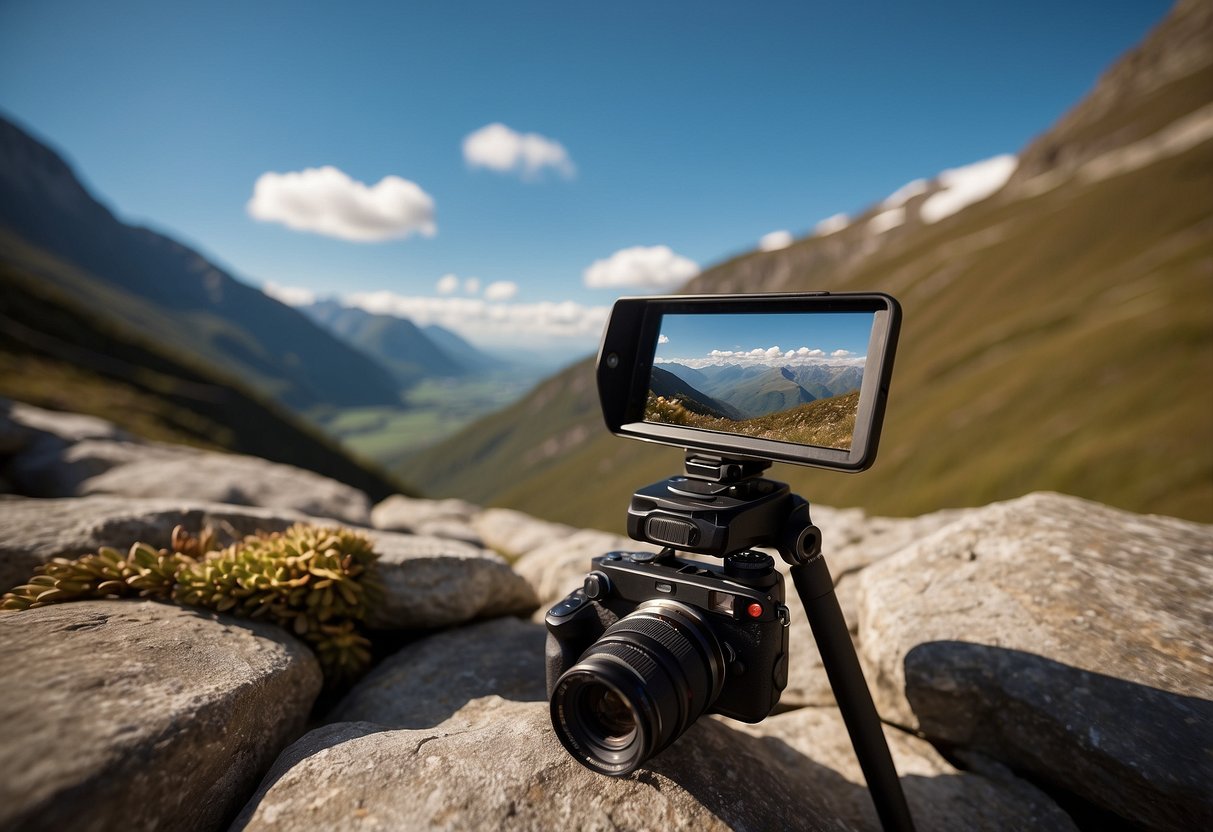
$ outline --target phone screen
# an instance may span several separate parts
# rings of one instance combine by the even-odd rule
[[[662,314],[656,343],[643,421],[777,441],[850,451],[853,442],[860,395],[874,321],[873,312],[810,311],[798,313]]]

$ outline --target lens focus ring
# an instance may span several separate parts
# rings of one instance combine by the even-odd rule
[[[646,602],[610,627],[557,682],[551,702],[553,724],[562,743],[580,762],[604,774],[625,775],[676,739],[715,701],[723,685],[725,662],[722,649],[699,609],[663,599]],[[607,719],[602,703],[611,704]],[[635,730],[623,731],[625,724]]]

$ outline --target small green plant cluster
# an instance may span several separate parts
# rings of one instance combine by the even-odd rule
[[[378,596],[373,567],[377,557],[367,536],[348,529],[296,524],[285,532],[252,535],[223,549],[216,547],[214,534],[208,528],[195,537],[179,526],[172,533],[170,549],[158,549],[141,542],[134,543],[125,555],[109,546],[75,559],[56,558],[42,567],[36,575],[0,598],[0,610],[22,610],[73,600],[134,597],[168,600],[245,617],[270,620],[288,629],[312,645],[330,685],[360,674],[370,663],[369,642],[358,628]]]

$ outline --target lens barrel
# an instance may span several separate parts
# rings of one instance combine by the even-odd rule
[[[574,757],[592,770],[615,776],[626,775],[677,738],[717,699],[723,685],[726,664],[724,652],[701,610],[673,601],[658,599],[642,602],[635,611],[616,622],[557,681],[551,699],[552,723],[561,742]]]

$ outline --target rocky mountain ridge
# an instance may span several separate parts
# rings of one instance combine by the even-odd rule
[[[338,700],[315,705],[321,682],[311,652],[284,629],[150,601],[84,601],[0,614],[0,659],[11,670],[0,683],[0,717],[12,750],[0,762],[0,828],[179,829],[443,828],[448,829],[878,829],[877,822],[798,601],[792,594],[791,671],[780,712],[753,726],[708,717],[630,778],[601,778],[575,763],[552,736],[543,683],[543,610],[580,583],[592,554],[640,545],[609,534],[547,523],[510,510],[396,496],[373,507],[336,485],[301,479],[294,509],[274,497],[275,465],[235,471],[251,506],[188,496],[137,497],[122,478],[64,489],[83,496],[0,496],[0,565],[11,579],[50,559],[140,540],[165,546],[172,527],[211,525],[228,539],[256,530],[275,531],[301,519],[367,528],[381,556],[385,600],[374,619],[378,666]],[[857,644],[912,811],[922,829],[1106,829],[1118,824],[1158,830],[1196,829],[1212,819],[1213,692],[1205,635],[1213,621],[1213,526],[1128,513],[1057,494],[1033,494],[1000,504],[900,520],[813,505],[842,605]],[[95,421],[24,408],[0,420],[0,464],[47,482],[77,483],[73,448],[114,442]],[[128,443],[126,465],[157,464],[164,450]],[[57,437],[70,451],[38,463],[37,435]]]

